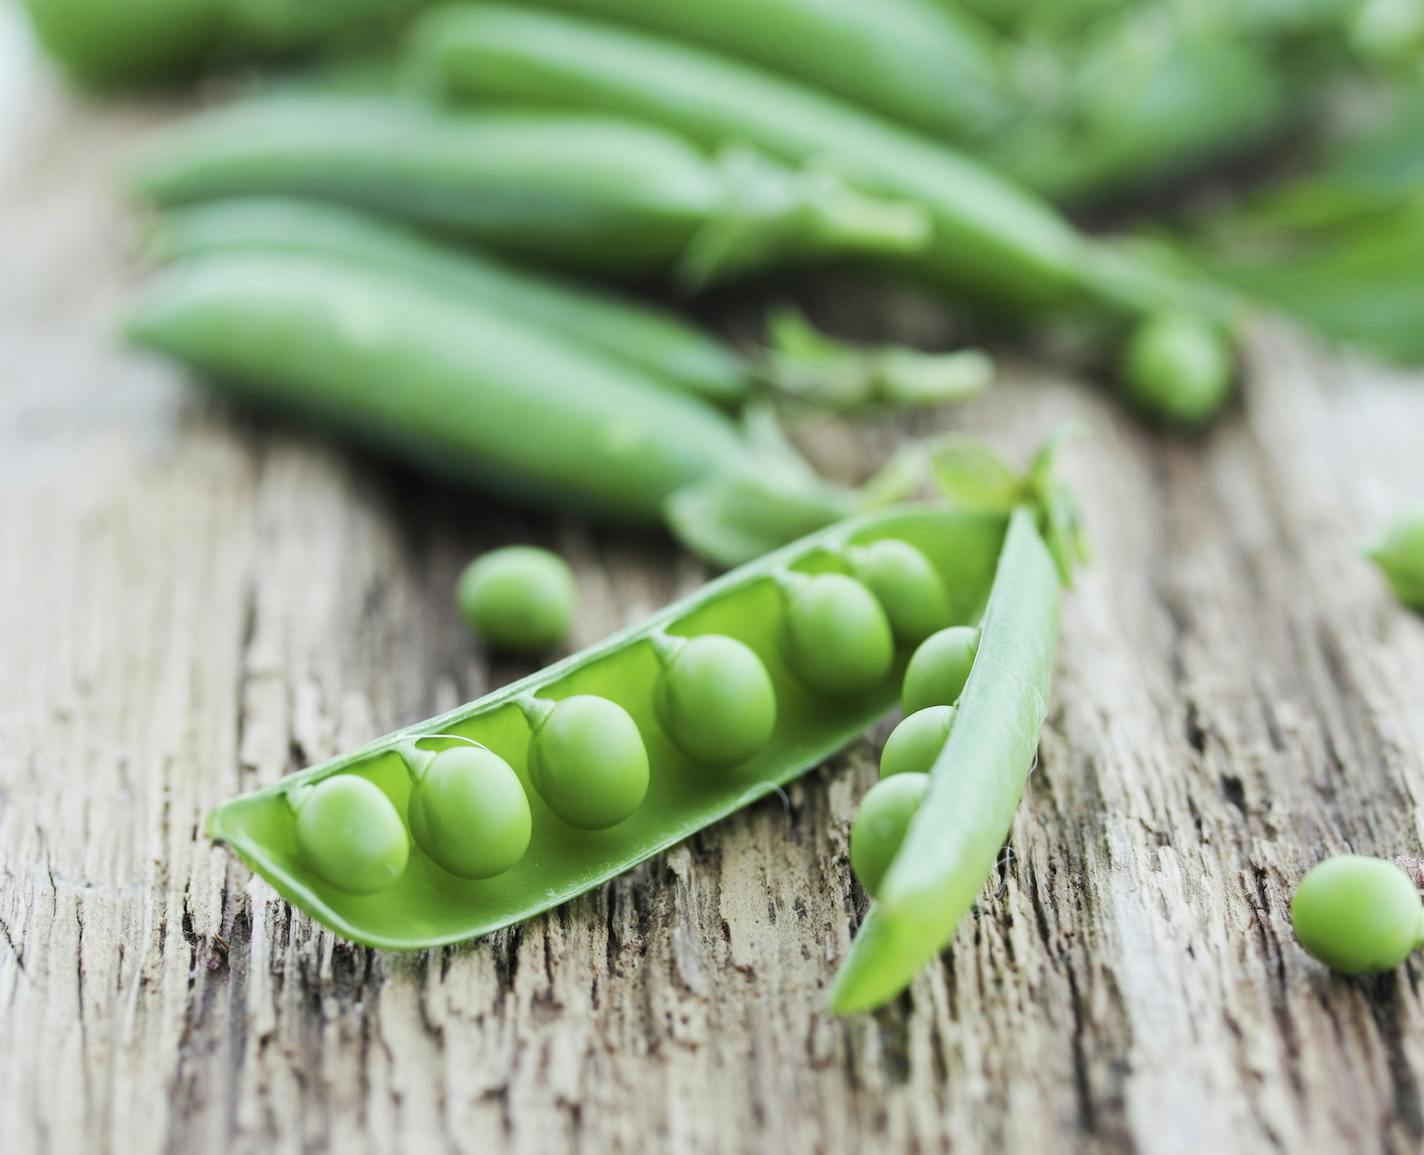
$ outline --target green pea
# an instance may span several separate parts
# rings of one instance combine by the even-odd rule
[[[848,550],[847,558],[856,575],[874,594],[885,611],[896,639],[907,644],[917,644],[936,631],[948,626],[951,620],[948,594],[939,574],[924,553],[906,542],[887,538]]]
[[[1134,330],[1124,351],[1123,382],[1128,399],[1149,415],[1169,423],[1190,426],[1202,424],[1218,412],[1229,398],[1235,371],[1234,355],[1226,336],[1216,324],[1190,313],[1166,312],[1150,316]]]
[[[1378,566],[1398,600],[1409,608],[1424,611],[1424,508],[1402,516],[1391,525],[1380,540],[1366,551],[1367,556]]]
[[[521,860],[529,844],[532,831],[530,804],[516,772],[501,758],[483,746],[464,746],[441,751],[429,763],[412,789],[406,813],[412,836],[421,849],[442,868],[462,878],[483,879],[503,873]]]
[[[1299,883],[1290,907],[1296,936],[1306,951],[1339,972],[1354,975],[1389,970],[1401,964],[1421,943],[1424,933],[1424,912],[1415,883],[1401,867],[1385,860],[1354,855],[1344,855],[1325,860],[1311,869]]]
[[[865,890],[874,897],[884,876],[900,847],[910,824],[929,788],[929,775],[902,774],[877,782],[861,801],[852,825],[850,847],[852,869]]]
[[[513,651],[536,652],[550,648],[565,639],[571,627],[577,602],[577,590],[573,572],[562,558],[545,549],[529,546],[512,546],[491,551],[472,562],[463,572],[457,585],[457,603],[468,624],[493,645]]]
[[[914,652],[906,669],[902,692],[902,705],[907,716],[937,705],[953,705],[961,695],[970,673],[979,645],[979,631],[973,627],[957,626],[942,630],[925,640]]]
[[[358,775],[342,774],[326,778],[293,801],[298,808],[295,826],[296,842],[301,853],[316,874],[329,885],[350,894],[373,894],[395,883],[405,869],[410,849],[406,830],[393,803],[374,783]]]
[[[659,719],[674,744],[690,759],[711,766],[729,766],[746,760],[766,745],[775,730],[777,709],[775,691],[765,665],[752,649],[736,639],[721,635],[703,635],[690,640],[672,639],[658,686],[656,703]]]
[[[957,708],[947,705],[936,705],[906,716],[888,738],[883,749],[880,764],[881,779],[904,773],[928,773],[945,745]]]
[[[894,659],[894,642],[889,620],[875,597],[859,582],[842,574],[828,573],[808,577],[798,574],[792,580],[787,611],[787,640],[789,661],[799,677],[814,689],[829,695],[846,696],[866,692],[886,678]]]
[[[636,811],[649,789],[649,761],[639,728],[627,711],[608,699],[580,694],[557,702],[537,726],[530,743],[529,766],[534,784],[548,807],[568,825],[587,830],[603,829],[619,823]]]

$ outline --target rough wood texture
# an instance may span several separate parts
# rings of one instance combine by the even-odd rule
[[[1246,406],[1200,443],[1144,433],[1092,387],[1021,366],[984,402],[887,431],[817,434],[820,455],[854,473],[915,427],[973,427],[1020,455],[1066,419],[1086,418],[1096,437],[1070,458],[1099,558],[1067,605],[1054,709],[1000,877],[939,964],[884,1013],[838,1022],[819,1008],[861,909],[845,853],[851,806],[873,777],[875,744],[866,740],[794,787],[555,914],[477,944],[403,958],[352,948],[315,927],[198,834],[201,813],[222,798],[462,700],[522,671],[486,662],[454,619],[448,597],[457,567],[480,548],[518,538],[548,542],[576,560],[587,599],[576,642],[586,643],[694,586],[702,574],[668,546],[497,508],[205,402],[161,367],[115,350],[110,336],[136,268],[124,257],[134,230],[113,191],[118,163],[161,108],[83,106],[48,79],[0,28],[0,646],[0,1151],[79,1151],[859,1152],[878,1151],[1407,1152],[1424,1144],[1424,1009],[1418,964],[1373,981],[1335,980],[1293,944],[1286,903],[1300,872],[1328,851],[1418,852],[1424,765],[1424,624],[1397,608],[1356,551],[1361,535],[1424,490],[1424,381],[1340,361],[1277,327],[1254,341]]]

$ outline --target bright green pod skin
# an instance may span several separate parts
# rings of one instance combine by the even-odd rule
[[[921,552],[902,542],[887,540],[853,551],[847,558],[855,577],[869,588],[885,610],[896,640],[902,643],[917,644],[933,633],[948,626],[951,620],[951,611],[947,592],[934,568]]]
[[[471,628],[495,647],[521,652],[540,652],[564,641],[571,629],[579,595],[573,571],[563,559],[547,550],[529,546],[510,546],[491,551],[470,563],[460,576],[456,594],[457,605]]]
[[[963,692],[948,739],[928,777],[929,789],[879,885],[872,905],[833,984],[829,1001],[833,1011],[847,1013],[875,1008],[901,992],[924,964],[945,948],[993,872],[1034,759],[1050,693],[1061,591],[1058,569],[1035,526],[1035,512],[1023,507],[1012,514],[983,621],[979,654]]]
[[[902,689],[902,705],[908,716],[935,706],[956,704],[970,676],[979,645],[979,631],[969,627],[949,627],[931,636],[916,649],[907,668]]]
[[[1342,855],[1323,861],[1311,869],[1299,883],[1291,904],[1292,923],[1298,940],[1307,952],[1337,971],[1351,976],[1394,969],[1424,943],[1424,909],[1416,884],[1400,866],[1385,860],[1355,855]]]
[[[769,743],[776,726],[776,692],[764,663],[750,647],[734,638],[721,635],[706,635],[690,640],[668,638],[659,655],[666,665],[658,683],[656,704],[661,725],[678,749],[693,761],[716,769],[743,763]]]
[[[992,32],[967,11],[930,0],[683,0],[538,0],[543,4],[618,23],[633,25],[748,60],[800,80],[936,136],[951,138],[979,133],[1005,110],[1007,103],[998,45]]]
[[[195,260],[164,273],[139,301],[127,328],[132,339],[201,370],[214,384],[245,398],[293,412],[392,452],[420,467],[463,478],[518,497],[629,520],[659,521],[666,498],[684,486],[746,463],[748,456],[736,427],[721,413],[580,349],[467,302],[457,306],[436,294],[361,267],[306,255],[238,254]]]
[[[484,879],[498,875],[518,864],[528,847],[532,831],[531,808],[519,778],[509,764],[487,749],[472,745],[451,748],[437,753],[412,787],[406,815],[414,842],[442,868],[463,879]]]
[[[1366,555],[1377,565],[1397,599],[1408,608],[1424,612],[1424,509],[1405,514],[1397,519],[1377,542],[1366,551]]]
[[[862,584],[842,574],[830,573],[791,582],[787,597],[787,649],[789,662],[806,683],[823,694],[842,697],[865,693],[880,685],[889,673],[895,656],[894,638],[887,615],[870,591]]]
[[[1136,326],[1125,348],[1122,373],[1124,393],[1140,411],[1167,424],[1188,427],[1200,426],[1213,417],[1228,402],[1236,372],[1235,357],[1230,343],[1219,326],[1191,313],[1172,311],[1151,316]]]
[[[909,542],[929,558],[966,620],[975,620],[988,599],[1009,521],[1005,515],[920,506],[894,508],[850,518],[732,571],[629,629],[467,705],[226,803],[207,817],[207,832],[230,846],[285,897],[348,939],[383,949],[419,949],[472,938],[536,915],[589,890],[782,786],[857,738],[892,710],[909,649],[900,649],[883,679],[863,694],[828,701],[789,666],[785,649],[787,574],[837,573],[846,550],[888,537]],[[502,759],[520,779],[532,815],[529,849],[512,867],[486,879],[466,879],[446,869],[428,853],[412,853],[405,871],[380,893],[360,895],[347,891],[340,871],[321,877],[297,847],[293,799],[318,783],[360,777],[383,792],[396,814],[407,813],[430,755],[467,747],[473,742]],[[577,696],[593,696],[617,705],[633,722],[647,756],[647,791],[630,815],[605,830],[573,828],[549,807],[530,764],[531,737],[539,719]],[[733,768],[714,772],[682,750],[671,735],[658,699],[670,641],[729,637],[754,652],[774,689],[775,719],[771,738]]]
[[[880,777],[884,778],[907,773],[929,773],[946,743],[956,712],[956,707],[938,704],[906,716],[888,738],[882,752],[880,763]]]
[[[829,172],[801,173],[742,147],[710,156],[682,137],[652,125],[614,117],[520,109],[448,113],[417,102],[385,96],[309,95],[237,104],[195,117],[161,137],[134,170],[137,191],[162,206],[241,196],[314,198],[376,211],[467,238],[521,258],[613,276],[672,275],[695,287],[732,272],[852,251],[913,252],[925,243],[929,225],[920,209],[855,193]]]
[[[873,897],[877,894],[883,877],[900,848],[911,821],[918,811],[929,788],[929,780],[927,775],[903,775],[878,781],[861,801],[852,825],[850,840],[851,867],[864,889]]]
[[[394,805],[380,789],[365,778],[351,775],[322,781],[305,794],[294,796],[296,845],[307,866],[328,884],[355,895],[373,894],[391,886],[403,873],[409,856],[409,841]]]
[[[531,777],[545,803],[561,820],[581,830],[602,830],[626,820],[638,807],[647,793],[649,778],[648,754],[636,723],[625,709],[613,701],[592,695],[576,695],[556,703],[537,722],[530,742],[529,761]]]
[[[753,383],[751,367],[719,340],[676,313],[596,287],[525,271],[477,250],[455,248],[380,217],[329,203],[244,197],[176,208],[160,218],[148,251],[167,260],[236,253],[308,254],[355,262],[555,333],[676,387],[721,405],[735,405],[749,398]]]

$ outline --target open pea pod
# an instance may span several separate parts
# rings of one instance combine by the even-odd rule
[[[879,783],[894,790],[919,785],[908,827],[883,874],[873,882],[876,897],[835,980],[829,1006],[840,1014],[871,1009],[900,993],[924,964],[944,949],[993,870],[1033,763],[1047,707],[1056,642],[1060,596],[1060,570],[1026,506],[1012,513],[969,675],[958,695],[928,709],[954,709],[946,740],[925,775],[905,773]],[[911,702],[911,678],[906,678],[906,711],[928,704]]]
[[[901,506],[843,521],[721,577],[641,624],[472,703],[233,800],[212,811],[205,826],[291,902],[350,940],[385,949],[421,949],[478,936],[538,914],[596,886],[783,785],[841,748],[893,708],[910,651],[935,629],[977,622],[986,603],[990,614],[962,715],[982,710],[982,717],[956,727],[952,748],[1027,759],[1041,720],[1058,582],[1029,510],[968,512],[933,506]],[[997,804],[974,844],[997,844],[1008,824]],[[927,882],[897,862],[891,874],[914,886]],[[942,941],[936,928],[923,941]]]

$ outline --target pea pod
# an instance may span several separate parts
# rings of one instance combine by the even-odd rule
[[[923,0],[680,0],[538,0],[544,4],[593,17],[633,25],[754,62],[934,135],[955,138],[979,135],[1004,115],[1007,103],[996,36],[967,11]]]
[[[544,275],[536,275],[482,253],[444,246],[394,222],[336,205],[256,197],[197,204],[165,213],[156,225],[150,252],[163,259],[187,259],[231,252],[304,253],[354,261],[527,321],[581,343],[719,404],[739,404],[752,396],[755,378],[751,365],[708,333],[673,312]]]
[[[766,393],[828,408],[845,409],[868,404],[925,405],[961,399],[983,389],[992,375],[992,362],[976,349],[934,355],[900,347],[862,347],[832,340],[810,328],[793,310],[778,311],[771,321],[769,350],[760,355],[742,355],[678,314],[604,290],[527,271],[477,251],[448,247],[397,223],[332,204],[260,198],[241,198],[198,204],[165,212],[157,224],[148,250],[162,259],[181,259],[230,252],[303,253],[353,261],[546,329],[718,405],[739,406]]]
[[[451,97],[605,110],[660,124],[710,145],[727,140],[742,140],[785,162],[832,170],[866,190],[919,203],[932,217],[935,235],[927,246],[899,263],[927,278],[995,306],[1039,310],[1087,304],[1123,320],[1170,307],[1225,309],[1217,293],[1136,260],[1129,254],[1097,245],[1080,234],[1051,207],[963,154],[783,77],[690,46],[587,19],[483,3],[437,8],[419,19],[412,34],[411,70]]]
[[[297,414],[403,457],[420,468],[468,480],[516,498],[619,520],[667,523],[688,548],[719,565],[734,565],[848,515],[868,499],[817,478],[752,412],[741,427],[720,411],[623,365],[469,302],[454,302],[420,285],[390,278],[357,264],[317,256],[261,253],[208,256],[168,270],[141,297],[128,324],[132,339],[200,370],[217,385],[248,399]]]
[[[860,251],[909,252],[926,242],[928,223],[919,208],[861,195],[827,172],[795,171],[745,147],[724,147],[714,158],[664,129],[606,116],[509,111],[451,115],[392,97],[309,95],[252,101],[196,117],[159,140],[135,169],[138,189],[159,204],[172,205],[232,196],[302,196],[333,200],[456,233],[520,257],[626,277],[670,273],[692,286],[770,263]]]
[[[974,621],[987,601],[990,608],[978,665],[952,733],[967,737],[951,747],[994,757],[1031,746],[1042,711],[1053,622],[1039,578],[1054,575],[1028,511],[1005,516],[918,505],[853,517],[732,572],[638,625],[484,698],[224,804],[209,814],[205,828],[291,901],[346,938],[383,949],[420,949],[482,935],[561,904],[765,795],[832,755],[893,706],[908,652],[902,642],[874,681],[828,687],[821,676],[822,653],[791,644],[787,630],[808,587],[830,576],[853,583],[853,551],[890,539],[921,551],[944,586],[958,623]],[[826,651],[844,651],[835,617],[821,622]],[[903,853],[891,866],[886,886],[904,887]],[[975,835],[976,846],[1002,836],[1003,824]],[[930,805],[937,810],[949,785],[936,782]]]
[[[887,864],[884,846],[872,845],[866,853],[876,897],[834,982],[830,997],[831,1009],[843,1013],[869,1009],[890,999],[908,984],[919,969],[945,947],[992,872],[1035,757],[1050,688],[1060,596],[1059,573],[1027,507],[1018,509],[1010,518],[970,675],[957,704],[944,746],[928,772],[928,785],[899,846]],[[876,787],[903,792],[910,786],[891,785],[913,775],[895,774]],[[902,805],[883,824],[898,827],[905,810]]]

